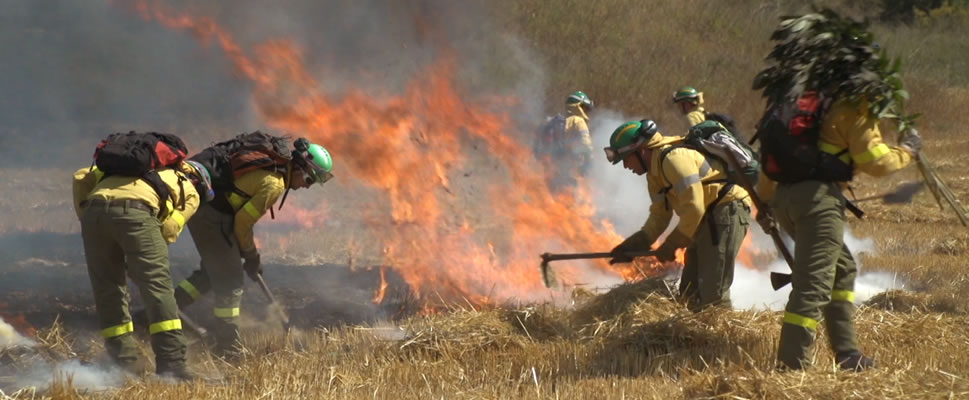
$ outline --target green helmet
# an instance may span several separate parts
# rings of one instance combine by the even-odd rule
[[[673,94],[673,102],[678,103],[686,101],[696,103],[699,99],[699,92],[694,88],[690,86],[683,86]]]
[[[582,91],[576,91],[567,97],[566,104],[580,104],[588,108],[594,108],[594,104],[591,98]]]
[[[616,164],[624,159],[630,153],[634,151],[649,141],[658,131],[657,126],[654,121],[647,119],[642,119],[644,120],[627,122],[619,126],[613,133],[610,138],[610,146],[604,149],[606,154],[607,160],[614,164]]]
[[[333,177],[332,172],[332,158],[328,151],[322,146],[318,144],[311,143],[303,137],[295,141],[296,155],[300,161],[299,163],[309,175],[315,178],[315,182],[320,184],[324,183]]]

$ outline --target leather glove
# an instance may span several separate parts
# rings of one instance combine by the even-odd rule
[[[630,236],[614,248],[611,252],[613,257],[609,262],[609,264],[626,263],[633,261],[632,257],[629,257],[622,253],[628,252],[643,251],[649,251],[652,244],[653,240],[649,239],[647,235],[644,231],[640,230]]]
[[[922,148],[922,139],[920,135],[917,130],[913,128],[907,130],[899,142],[899,146],[907,151],[914,156],[920,152]]]
[[[258,276],[262,274],[261,258],[257,250],[253,250],[242,255],[244,260],[243,269],[249,277],[253,280],[257,280]]]
[[[666,262],[675,261],[676,257],[676,252],[678,249],[688,247],[692,242],[693,239],[683,234],[678,230],[674,229],[659,248],[656,252],[656,256],[659,261]]]

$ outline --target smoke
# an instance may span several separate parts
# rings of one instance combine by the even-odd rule
[[[70,360],[62,362],[53,362],[39,356],[35,349],[38,344],[34,341],[21,335],[9,324],[0,317],[0,353],[8,351],[17,353],[14,364],[3,364],[0,369],[5,378],[12,378],[13,388],[7,386],[6,381],[0,388],[18,390],[30,387],[44,388],[56,381],[63,382],[69,380],[73,383],[74,387],[79,389],[98,390],[118,386],[124,382],[125,374],[119,370],[112,368],[106,369],[91,365],[83,365],[79,360]]]
[[[34,342],[22,336],[9,324],[0,317],[0,350],[12,347],[21,346],[30,346],[34,344]]]
[[[790,269],[783,259],[778,259],[765,266],[749,266],[738,262],[735,271],[734,283],[731,288],[731,299],[734,307],[738,309],[762,309],[779,310],[784,308],[791,292],[790,284],[775,292],[771,287],[769,275],[771,271],[777,272],[790,273]],[[905,283],[894,276],[885,272],[874,271],[868,272],[862,264],[859,254],[875,252],[874,240],[857,238],[847,229],[844,235],[845,243],[851,251],[859,271],[855,284],[855,303],[863,303],[875,295],[887,290],[903,288]],[[748,250],[763,253],[774,252],[772,240],[757,227],[751,225],[752,245]],[[789,242],[789,246],[793,251],[793,246]]]

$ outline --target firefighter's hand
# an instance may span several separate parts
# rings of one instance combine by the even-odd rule
[[[626,255],[625,252],[645,251],[649,251],[652,241],[644,231],[640,230],[633,234],[618,245],[611,251],[613,258],[608,262],[611,264],[631,262],[633,258]]]
[[[676,252],[678,249],[687,247],[692,243],[692,239],[683,234],[678,230],[673,230],[656,252],[656,257],[659,261],[666,262],[676,261]]]
[[[921,151],[922,147],[922,139],[920,135],[916,129],[912,128],[907,130],[899,142],[899,146],[908,152],[913,156],[915,156]]]
[[[761,227],[765,232],[770,233],[776,229],[775,221],[770,213],[762,210],[758,210],[756,220]]]
[[[243,265],[243,269],[250,278],[257,281],[259,275],[263,274],[262,273],[261,257],[257,251],[253,250],[254,251],[244,254],[243,255],[244,262]]]

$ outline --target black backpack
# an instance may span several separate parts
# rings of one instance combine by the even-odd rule
[[[235,186],[235,180],[246,173],[259,169],[285,173],[288,164],[292,159],[292,150],[290,150],[288,138],[276,136],[256,131],[256,132],[239,134],[235,138],[214,144],[195,155],[189,159],[203,165],[209,172],[213,189],[216,195],[211,203],[213,207],[225,213],[230,213],[234,212],[226,197],[230,193],[236,193],[247,198],[251,195],[240,190]]]
[[[550,154],[558,151],[565,145],[561,142],[564,137],[567,117],[561,114],[557,114],[547,118],[545,122],[539,129],[536,135],[534,148],[535,154]]]
[[[676,148],[685,147],[698,151],[706,157],[720,160],[727,167],[728,183],[742,183],[741,178],[736,174],[742,174],[750,184],[755,185],[758,179],[760,166],[756,152],[743,142],[737,138],[723,125],[713,120],[707,120],[690,128],[682,143],[671,146],[663,150],[660,154],[660,164],[664,161],[668,154]],[[739,171],[734,169],[726,159],[728,153],[738,163]]]
[[[182,140],[177,136],[172,134],[151,132],[145,133],[138,133],[131,131],[127,133],[115,133],[102,140],[95,149],[93,165],[103,172],[105,177],[114,175],[138,177],[142,178],[155,190],[160,200],[158,217],[162,219],[167,218],[168,210],[165,203],[169,198],[181,211],[185,208],[184,189],[180,195],[180,199],[175,196],[157,173],[158,169],[174,167],[180,164],[185,158],[187,154],[187,148]],[[180,177],[179,183],[180,187],[184,181]]]
[[[821,151],[818,146],[822,120],[831,103],[830,99],[818,92],[806,92],[797,99],[773,105],[766,111],[759,124],[753,141],[760,140],[761,165],[766,176],[775,181],[782,183],[793,183],[810,180],[846,182],[851,180],[853,175],[853,165],[840,161],[839,157],[846,153],[847,149],[837,154],[831,154]]]

